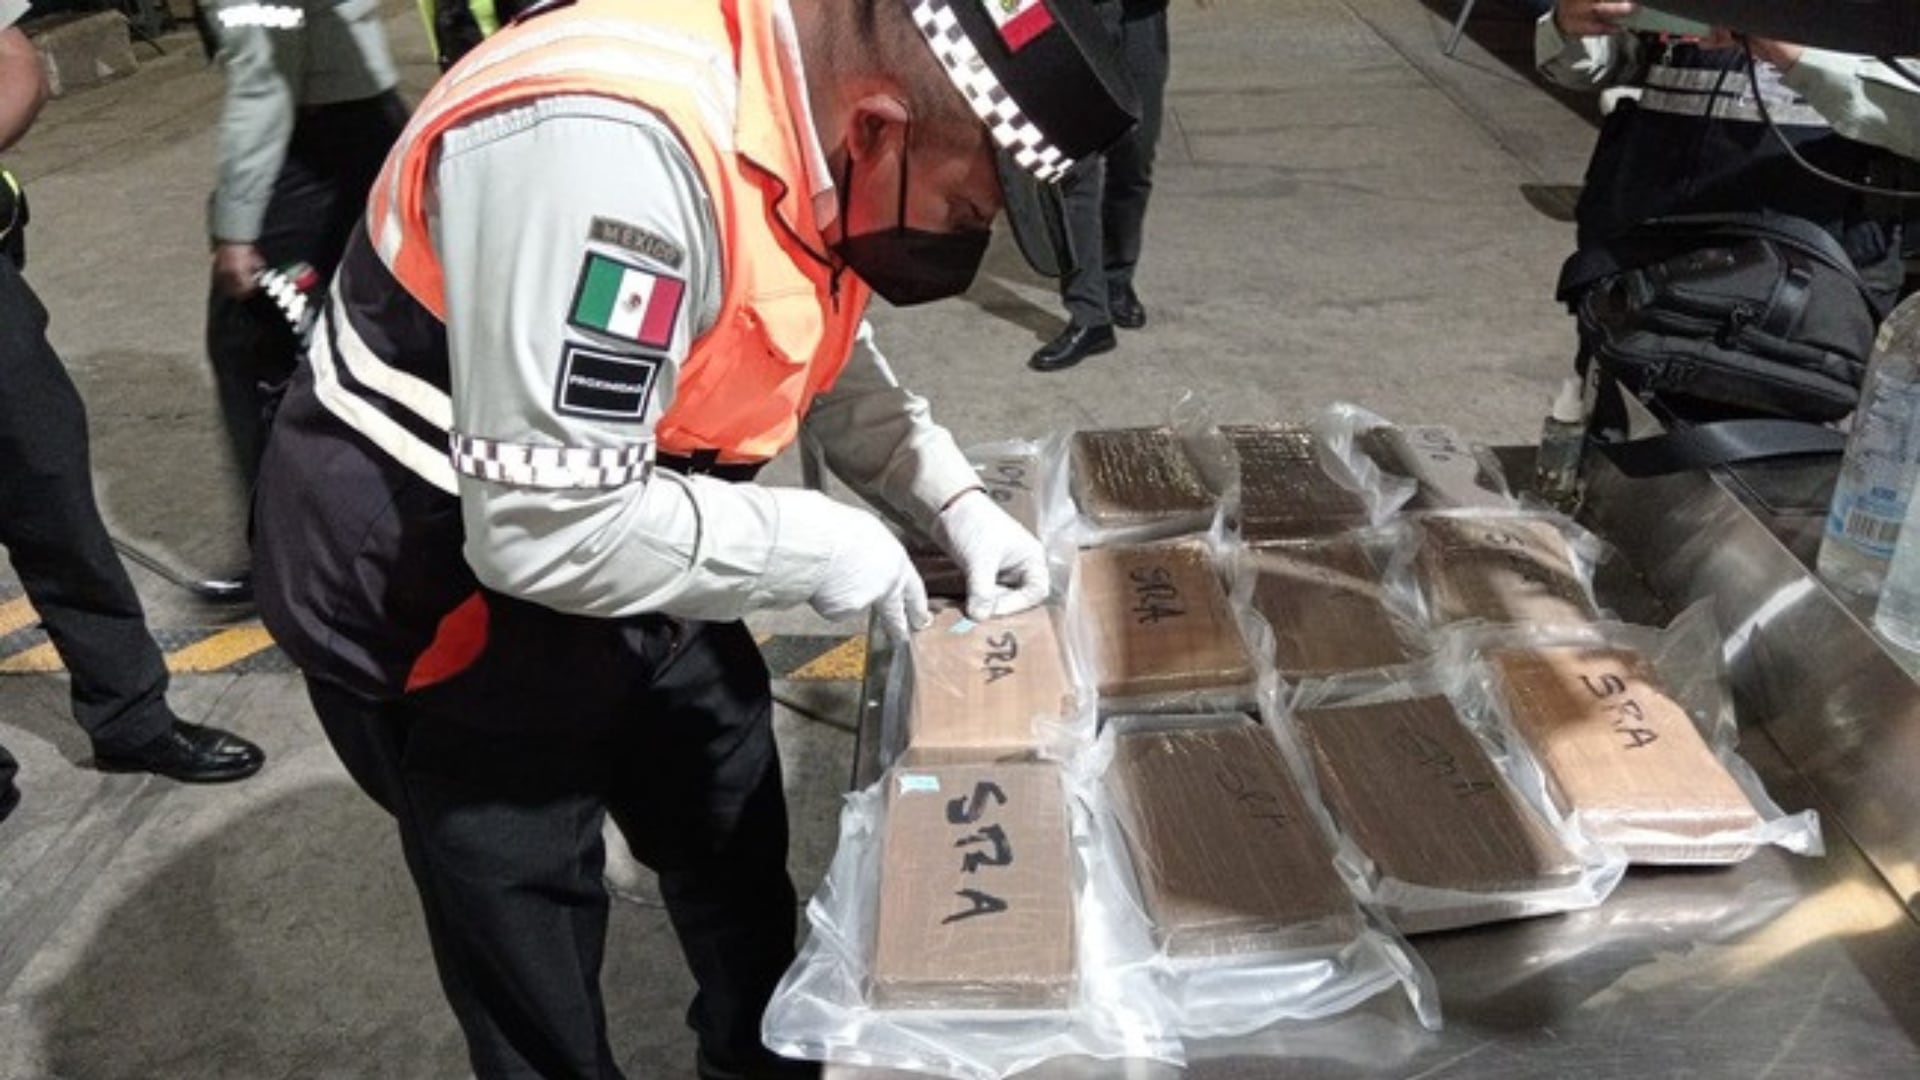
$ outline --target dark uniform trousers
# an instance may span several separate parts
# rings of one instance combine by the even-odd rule
[[[1140,255],[1156,147],[1161,128],[1164,91],[1170,66],[1166,6],[1153,0],[1108,0],[1095,5],[1118,43],[1120,60],[1140,97],[1141,111],[1137,128],[1101,155],[1088,161],[1062,182],[1065,222],[1077,267],[1062,278],[1062,297],[1071,320],[1078,325],[1099,326],[1111,323],[1109,300],[1130,286]]]
[[[368,99],[300,108],[255,246],[269,267],[283,268],[302,261],[316,269],[322,281],[330,281],[350,234],[364,212],[369,191],[386,156],[408,119],[407,107],[399,95],[391,91]],[[245,486],[252,486],[264,450],[272,391],[292,374],[298,347],[287,321],[259,292],[242,301],[228,298],[216,288],[210,290],[206,337],[222,417]]]
[[[165,700],[168,678],[162,655],[147,628],[141,604],[102,521],[93,490],[85,411],[77,390],[46,337],[47,311],[10,260],[0,257],[0,542],[71,678],[70,691],[75,716],[99,753],[131,750],[165,733],[176,719]],[[14,760],[0,749],[0,815],[13,800]]]
[[[638,859],[657,872],[664,904],[699,989],[688,1017],[708,1061],[748,1076],[764,1076],[776,1062],[759,1043],[760,1015],[794,953],[797,898],[786,870],[787,822],[766,666],[744,624],[689,622],[659,615],[614,621],[579,618],[489,593],[489,638],[479,661],[452,680],[387,703],[372,703],[325,681],[309,680],[310,694],[323,726],[350,774],[398,820],[405,857],[419,891],[442,985],[463,1027],[479,1077],[608,1078],[622,1075],[611,1059],[599,981],[610,904],[603,883],[602,818],[611,813]]]

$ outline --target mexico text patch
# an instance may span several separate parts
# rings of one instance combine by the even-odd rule
[[[663,358],[620,354],[569,343],[565,347],[560,368],[555,410],[563,414],[604,419],[643,419]]]
[[[656,349],[666,349],[671,341],[685,285],[680,278],[652,271],[594,252],[585,258],[568,322],[577,327]]]
[[[595,216],[590,223],[589,240],[610,245],[662,264],[671,269],[679,269],[684,259],[684,253],[679,245],[651,230],[615,219]]]

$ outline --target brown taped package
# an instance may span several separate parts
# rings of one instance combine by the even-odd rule
[[[1310,677],[1404,663],[1415,658],[1386,603],[1378,568],[1362,543],[1348,538],[1253,547],[1256,580],[1251,602],[1273,631],[1276,664],[1282,676]]]
[[[899,768],[888,772],[870,999],[878,1007],[946,1009],[1058,1008],[1068,1004],[1074,981],[1074,919],[1069,824],[1059,768],[1046,762]]]
[[[969,622],[958,607],[937,611],[932,625],[912,638],[913,685],[905,761],[912,763],[987,761],[1030,755],[1038,743],[1036,725],[1062,721],[1073,700],[1050,609],[1043,607],[977,624]]]
[[[1432,696],[1384,703],[1303,710],[1298,717],[1310,744],[1322,793],[1339,823],[1386,877],[1410,884],[1473,893],[1528,892],[1575,883],[1582,871],[1579,862],[1502,776],[1445,697]]]
[[[1092,660],[1103,707],[1149,710],[1180,706],[1181,699],[1197,696],[1212,702],[1245,703],[1251,693],[1255,674],[1239,627],[1202,542],[1185,541],[1081,550],[1075,568],[1079,623],[1091,634]]]
[[[1178,522],[1202,526],[1213,513],[1215,499],[1173,432],[1165,427],[1077,431],[1071,438],[1071,487],[1078,507],[1085,516],[1100,526],[1131,526]]]
[[[1331,851],[1270,735],[1255,724],[1130,733],[1118,737],[1107,783],[1119,813],[1143,897],[1160,945],[1172,956],[1213,956],[1323,948],[1351,942],[1361,929],[1357,907],[1335,870]]]
[[[1597,616],[1586,586],[1574,568],[1571,550],[1563,534],[1549,520],[1516,516],[1426,516],[1415,518],[1421,539],[1414,567],[1428,600],[1433,622],[1442,625],[1473,618],[1498,623],[1557,625],[1584,623]]]
[[[1741,861],[1753,852],[1754,844],[1743,841],[1704,843],[1701,838],[1756,829],[1763,823],[1745,793],[1713,753],[1683,708],[1658,687],[1644,659],[1632,651],[1578,647],[1495,650],[1487,655],[1512,720],[1543,765],[1555,803],[1566,813],[1578,812],[1584,833],[1594,840],[1619,844],[1636,863],[1715,864]]]
[[[1224,425],[1219,429],[1234,451],[1240,478],[1239,530],[1248,542],[1327,536],[1370,524],[1368,508],[1361,496],[1338,483],[1322,466],[1309,430],[1295,425]]]
[[[1403,510],[1436,510],[1460,508],[1496,508],[1513,506],[1502,477],[1490,470],[1490,465],[1454,428],[1430,425],[1402,427],[1390,426],[1367,429],[1355,443],[1384,473],[1416,482],[1417,488]]]

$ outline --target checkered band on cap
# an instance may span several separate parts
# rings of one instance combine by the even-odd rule
[[[507,443],[454,432],[450,434],[451,461],[457,473],[492,482],[547,489],[606,489],[647,479],[653,468],[652,443],[632,444],[616,448],[581,448]]]
[[[954,83],[977,115],[988,126],[997,144],[1011,155],[1017,164],[1043,182],[1053,182],[1075,163],[1032,122],[996,76],[958,22],[947,0],[915,0],[912,12],[913,20]]]

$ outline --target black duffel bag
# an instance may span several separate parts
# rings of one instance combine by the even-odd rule
[[[1640,235],[1676,253],[1602,277],[1584,289],[1574,302],[1584,358],[1629,391],[1682,419],[1712,420],[1732,416],[1785,418],[1819,422],[1838,420],[1854,409],[1881,314],[1847,253],[1829,232],[1803,219],[1773,214],[1673,217],[1648,222]]]

